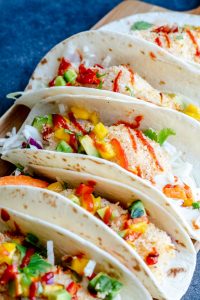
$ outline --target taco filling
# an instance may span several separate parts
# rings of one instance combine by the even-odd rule
[[[160,26],[143,21],[137,21],[131,25],[130,30],[135,35],[155,44],[163,48],[172,54],[179,57],[196,63],[200,63],[200,27],[187,25],[179,26],[175,23],[170,25],[167,24],[159,25]]]
[[[72,256],[67,254],[62,257],[58,265],[54,265],[53,245],[51,241],[47,242],[47,249],[44,248],[36,236],[29,234],[25,236],[15,234],[10,231],[0,235],[0,296],[6,298],[12,299],[21,298],[31,299],[70,300],[109,299],[121,299],[119,295],[122,285],[119,281],[102,272],[95,273],[95,261],[89,259],[80,253],[76,256]]]
[[[88,67],[83,63],[78,65],[72,63],[64,58],[62,58],[57,72],[57,76],[49,82],[49,87],[60,86],[80,86],[101,89],[120,93],[161,106],[167,107],[175,109],[180,110],[182,109],[180,103],[174,95],[170,94],[166,94],[159,91],[155,89],[147,82],[143,79],[128,66],[124,65],[106,67],[96,64],[94,66]]]
[[[160,282],[165,275],[165,270],[168,265],[170,260],[174,258],[176,254],[176,247],[171,238],[166,232],[158,228],[151,220],[141,200],[127,201],[128,205],[124,207],[118,202],[116,203],[110,200],[105,199],[94,192],[95,185],[95,181],[90,181],[86,184],[82,183],[75,188],[69,188],[65,182],[59,181],[49,184],[45,181],[30,177],[30,176],[19,175],[17,176],[9,176],[0,178],[0,185],[5,185],[9,184],[18,185],[28,185],[41,187],[58,193],[66,197],[76,204],[80,206],[99,219],[114,231],[134,249],[148,266]]]

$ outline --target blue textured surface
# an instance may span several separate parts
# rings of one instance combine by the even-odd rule
[[[64,0],[55,1],[37,0],[0,0],[0,10],[1,14],[0,21],[0,58],[1,62],[0,67],[0,116],[13,103],[5,98],[6,94],[12,91],[18,91],[24,89],[33,70],[40,59],[52,46],[71,35],[80,31],[87,30],[106,14],[110,10],[120,2],[119,0],[92,0],[82,1],[78,0],[74,1]],[[151,2],[175,9],[189,9],[194,7],[200,2],[197,0],[190,1],[184,0],[175,0],[169,1],[163,0],[148,0]],[[198,266],[192,282],[186,296],[182,299],[187,300],[200,300],[200,291],[199,287],[200,275],[200,269]],[[200,265],[200,254],[198,258]]]

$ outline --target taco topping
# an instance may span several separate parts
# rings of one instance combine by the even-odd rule
[[[29,234],[26,236],[18,235],[9,232],[0,235],[0,296],[9,296],[9,299],[24,298],[32,300],[36,299],[63,300],[74,300],[105,299],[114,300],[118,295],[117,299],[121,299],[119,295],[122,285],[119,281],[102,272],[95,273],[95,261],[89,259],[80,253],[77,256],[65,255],[61,258],[59,265],[54,265],[49,262],[46,256],[47,251],[42,245],[36,236]]]
[[[155,89],[137,74],[133,72],[131,68],[125,65],[114,66],[105,68],[96,64],[90,67],[86,67],[82,62],[77,68],[77,66],[68,61],[64,58],[62,58],[58,71],[57,75],[54,79],[49,82],[49,87],[58,86],[81,86],[102,89],[120,93],[135,97],[142,100],[156,104],[156,105],[168,107],[175,109],[180,110],[182,109],[180,105],[175,99],[171,97],[167,94],[164,94],[159,91]]]
[[[31,126],[26,124],[22,134],[25,139],[22,143],[22,148],[24,147],[33,149],[38,148],[37,144],[40,144],[43,149],[67,153],[80,153],[105,159],[116,163],[125,169],[144,179],[149,181],[159,189],[178,206],[193,208],[193,202],[198,202],[200,197],[199,192],[190,173],[192,168],[190,164],[182,161],[180,156],[175,147],[171,145],[166,141],[168,137],[176,134],[171,128],[165,128],[157,132],[151,128],[141,131],[139,127],[143,118],[142,116],[136,116],[132,123],[121,120],[110,126],[107,126],[100,121],[96,112],[92,112],[80,107],[71,107],[67,115],[57,114],[51,114],[44,116],[35,116]],[[35,140],[36,144],[31,143],[31,139]]]
[[[172,54],[179,57],[198,63],[200,63],[200,27],[187,25],[183,26],[178,26],[177,24],[169,25],[165,24],[161,26],[156,25],[148,23],[150,26],[140,26],[147,22],[139,21],[133,24],[130,29],[132,33],[137,36],[141,37],[146,40],[155,43],[160,47],[165,49]]]

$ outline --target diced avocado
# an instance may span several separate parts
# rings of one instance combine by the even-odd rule
[[[66,142],[62,140],[61,143],[60,141],[56,148],[56,151],[60,152],[71,153],[73,152],[73,150],[70,145]]]
[[[105,214],[108,207],[109,206],[106,206],[102,208],[97,210],[98,215],[102,218],[100,219],[104,219]]]
[[[64,80],[65,78],[66,82],[72,83],[70,84],[74,84],[76,79],[77,75],[75,71],[71,69],[68,69],[64,74]]]
[[[52,126],[53,125],[52,120],[52,116],[50,113],[49,115],[43,116],[39,116],[35,117],[32,123],[32,127],[33,126],[41,132],[43,128],[44,125],[47,125]]]
[[[10,281],[8,287],[9,296],[15,298],[16,298],[22,295],[22,291],[21,278],[21,274],[17,274],[14,280]]]
[[[100,157],[98,152],[94,145],[94,143],[92,139],[89,135],[86,135],[80,138],[80,142],[86,153],[86,154],[97,157]]]
[[[72,194],[68,196],[68,198],[78,205],[80,205],[80,201],[78,197],[76,195]]]
[[[66,83],[63,77],[61,76],[57,76],[55,80],[55,86],[65,86],[66,84]]]
[[[129,213],[130,211],[131,218],[138,218],[144,216],[146,216],[146,212],[142,202],[141,200],[138,200],[134,201],[128,208]]]
[[[60,290],[58,290],[53,292],[49,294],[48,295],[48,300],[71,300],[72,298],[72,297],[66,290],[62,289]]]
[[[105,299],[110,300],[114,299],[120,291],[123,285],[117,280],[112,278],[106,274],[101,272],[90,281],[88,286],[88,290],[92,293],[96,295],[97,293],[101,293],[105,295]]]

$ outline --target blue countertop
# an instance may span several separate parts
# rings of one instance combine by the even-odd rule
[[[78,0],[74,1],[64,0],[55,1],[37,0],[0,0],[0,10],[1,14],[0,21],[0,57],[1,61],[0,68],[0,95],[1,99],[0,106],[0,116],[4,113],[13,102],[5,98],[6,94],[15,91],[20,91],[24,89],[33,70],[38,62],[44,54],[56,44],[67,37],[80,31],[88,30],[100,19],[121,1],[117,0],[90,0],[84,1]],[[197,269],[194,276],[193,281],[187,293],[183,299],[186,300],[200,300],[200,291],[199,287],[200,277],[200,256],[199,254]],[[177,0],[172,0],[170,5],[174,5],[179,9],[183,9],[184,2],[185,6],[188,1],[182,0],[183,5],[179,8]],[[199,0],[192,0],[188,5],[192,7],[196,5]],[[154,2],[161,3],[162,0],[155,0]],[[163,1],[165,5],[169,5],[168,1]],[[154,0],[149,0],[151,3]]]

